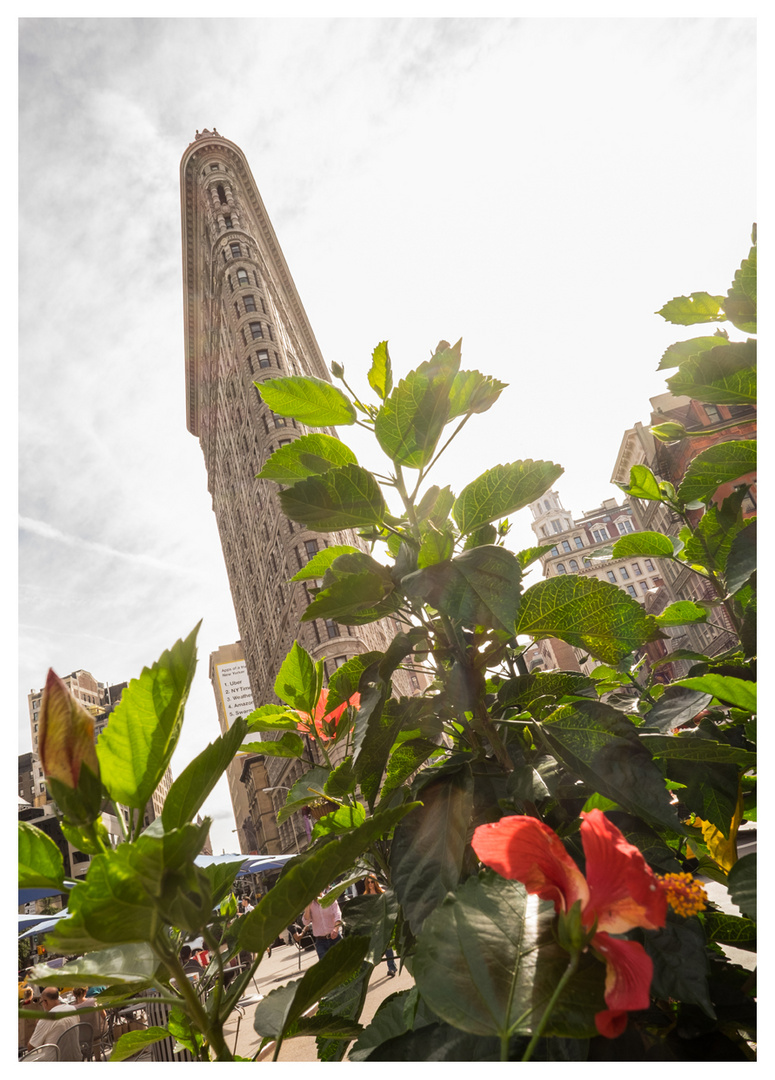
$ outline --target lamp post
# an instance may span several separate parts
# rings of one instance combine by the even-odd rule
[[[269,793],[278,790],[291,791],[289,787],[281,785],[261,789],[265,793]],[[301,850],[298,841],[298,835],[294,825],[293,830],[294,839],[298,854],[301,854]]]

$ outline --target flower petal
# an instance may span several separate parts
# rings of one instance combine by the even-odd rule
[[[650,1000],[650,988],[653,971],[653,964],[640,943],[610,936],[606,933],[597,933],[591,943],[593,950],[606,963],[605,1000],[611,1011],[626,1011],[644,1009],[648,1007]]]
[[[479,859],[507,879],[522,881],[529,893],[537,894],[541,899],[554,901],[556,911],[568,911],[578,899],[584,908],[588,899],[589,891],[583,875],[566,851],[561,841],[551,828],[534,818],[520,815],[504,817],[497,822],[480,826],[474,832],[472,846]]]
[[[608,1038],[616,1038],[623,1033],[627,1025],[628,1017],[626,1011],[603,1010],[595,1015],[595,1024],[599,1034]]]
[[[599,809],[582,814],[581,835],[586,858],[586,878],[589,888],[589,911],[597,917],[599,930],[622,934],[635,926],[653,930],[665,925],[667,905],[664,891],[656,876],[647,865],[640,851],[628,842],[620,831],[605,816]]]

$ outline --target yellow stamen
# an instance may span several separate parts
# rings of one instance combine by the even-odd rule
[[[708,897],[703,886],[688,873],[673,874],[657,875],[665,891],[667,900],[674,912],[683,917],[690,917],[705,909],[708,902]]]

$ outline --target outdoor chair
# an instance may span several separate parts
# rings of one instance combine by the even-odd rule
[[[92,1025],[87,1022],[80,1022],[68,1028],[57,1040],[61,1061],[93,1061],[93,1032]]]
[[[59,1046],[55,1043],[44,1043],[22,1055],[19,1062],[47,1060],[51,1060],[52,1056],[54,1060],[59,1061],[60,1057]]]

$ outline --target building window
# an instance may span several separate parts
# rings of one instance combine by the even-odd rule
[[[623,519],[618,522],[618,527],[619,533],[623,535],[629,533],[633,533],[634,531],[633,525],[629,519]]]
[[[547,529],[545,525],[540,526],[541,535],[545,537],[547,537],[548,536]]]
[[[564,553],[570,553],[571,549],[570,543],[566,540],[563,540],[561,544]]]
[[[608,572],[607,570],[607,577],[609,581],[615,584],[617,583],[617,580],[615,575],[614,572],[609,570]]]
[[[546,511],[550,511],[550,504],[548,500],[544,500],[544,506]]]
[[[263,332],[262,327],[260,322],[256,321],[254,322],[250,322],[249,327],[252,338],[253,340],[263,338]]]
[[[240,329],[240,330],[243,342],[244,345],[247,346],[247,339],[245,333],[244,327]]]
[[[551,555],[556,557],[559,553],[557,547],[552,547],[550,553]]]
[[[598,529],[596,530],[592,530],[592,535],[595,541],[599,543],[604,543],[610,538],[606,532],[602,530]]]
[[[278,447],[287,446],[285,445],[290,445],[290,444],[292,440],[290,439],[280,439],[278,442]]]
[[[631,597],[636,598],[636,591],[634,585],[627,585],[626,590]]]
[[[556,569],[558,575],[566,575],[566,569],[563,563],[558,563]]]
[[[642,592],[645,593],[649,591],[649,586],[647,580],[643,580],[639,582]]]
[[[256,354],[258,362],[260,368],[270,368],[270,361],[269,357],[268,350],[258,350],[257,354]]]
[[[216,189],[220,204],[222,205],[226,205],[227,201],[223,185],[219,184]]]
[[[641,570],[638,562],[634,562],[631,566],[632,571],[634,575],[639,576],[641,575]]]
[[[256,307],[255,300],[253,295],[247,295],[243,297],[244,308],[246,312],[256,312]]]
[[[720,414],[716,407],[710,404],[703,404],[703,408],[707,416],[709,423],[713,424],[718,423],[722,419]]]
[[[233,228],[232,219],[230,215],[224,215],[224,223],[226,228],[229,229]]]
[[[338,656],[333,658],[332,665],[333,663],[333,670],[336,670],[342,666],[347,660],[347,656]]]
[[[237,242],[232,242],[230,246],[231,253],[233,258],[237,258],[241,257],[241,245]]]
[[[275,428],[278,428],[287,426],[287,421],[285,417],[275,415],[273,418]]]
[[[230,288],[230,290],[233,294],[234,290],[234,284],[231,275],[228,275],[228,281]]]
[[[237,270],[237,282],[239,286],[244,286],[249,284],[249,280],[248,275],[246,270],[242,268]]]
[[[334,621],[330,619],[324,620],[326,629],[329,639],[340,636],[340,632],[338,624]]]
[[[654,566],[652,560],[648,559],[645,559],[644,564],[647,572],[654,573]]]
[[[577,561],[575,559],[571,559],[569,563],[569,568],[572,573],[577,573],[579,569]]]
[[[577,536],[575,537],[574,538],[574,542],[576,546],[576,548],[580,549],[584,546],[582,538],[578,536]]]
[[[552,528],[555,533],[558,533],[562,531],[560,523],[558,520],[552,520],[551,522]]]
[[[304,544],[307,556],[307,561],[309,561],[314,555],[318,553],[318,541],[314,539],[312,540],[305,540]]]
[[[629,580],[629,573],[626,567],[620,567],[620,575],[623,580]]]
[[[218,164],[214,163],[210,163],[210,170],[213,171],[217,171],[218,169]]]

